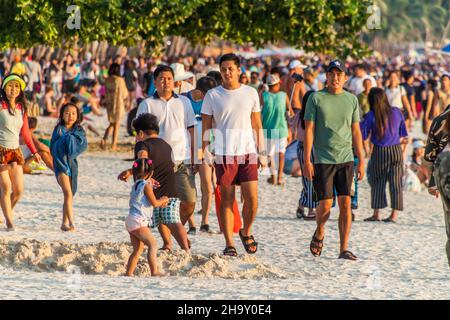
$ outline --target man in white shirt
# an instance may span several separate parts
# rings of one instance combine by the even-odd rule
[[[35,60],[37,60],[35,55],[33,55],[31,60],[27,61],[25,61],[25,65],[27,70],[27,74],[29,79],[27,85],[24,92],[28,93],[28,97],[30,97],[34,90],[38,88],[42,88],[42,83],[43,79],[41,65]],[[34,93],[38,94],[41,92],[36,92]]]
[[[220,212],[220,220],[226,243],[226,247],[222,254],[230,256],[238,256],[234,245],[233,234],[234,219],[233,212],[233,206],[235,199],[235,186],[240,184],[244,202],[242,213],[243,217],[243,228],[239,232],[241,240],[247,253],[254,254],[257,250],[257,244],[251,232],[251,228],[257,213],[258,189],[258,165],[265,166],[267,161],[262,128],[259,99],[257,92],[252,87],[240,84],[239,79],[241,72],[239,58],[234,54],[226,54],[220,58],[220,70],[223,80],[223,85],[208,91],[202,104],[202,121],[204,161],[212,166],[212,155],[209,150],[210,141],[204,137],[209,137],[209,131],[212,127],[213,119],[215,124],[213,145],[215,156],[214,164],[221,195]],[[254,131],[256,131],[256,145],[254,138]]]
[[[350,79],[348,82],[348,86],[347,88],[349,91],[355,95],[358,95],[365,90],[364,89],[363,83],[365,79],[369,79],[372,83],[372,87],[377,87],[377,84],[375,79],[371,76],[367,74],[365,66],[362,64],[356,64],[354,67],[354,74]]]
[[[196,196],[195,177],[198,167],[195,163],[198,148],[195,136],[195,125],[196,121],[192,106],[188,98],[174,93],[174,72],[170,67],[161,65],[154,71],[154,75],[156,91],[154,95],[142,101],[139,106],[137,111],[136,118],[141,114],[146,113],[150,113],[156,116],[158,120],[160,130],[159,137],[166,141],[172,148],[172,159],[175,164],[176,182],[177,192],[181,202],[180,209],[180,217],[183,225],[187,222],[193,213],[195,208]],[[160,232],[162,236],[164,243],[163,249],[168,250],[172,247],[169,228],[165,225],[161,225]]]

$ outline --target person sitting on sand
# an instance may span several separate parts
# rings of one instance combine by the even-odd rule
[[[85,115],[84,115],[82,103],[81,105],[79,101],[75,96],[72,96],[69,101],[69,103],[71,103],[77,106],[80,111],[83,118],[83,120],[88,120],[83,122],[82,126],[86,129],[92,132],[97,137],[101,136],[100,135],[100,134],[96,127],[93,125],[87,122],[88,121],[93,122],[93,120],[88,117]]]
[[[59,120],[54,130],[52,135],[50,148],[53,159],[53,164],[56,178],[64,194],[63,215],[63,219],[61,227],[61,231],[75,231],[72,206],[73,198],[77,190],[78,165],[76,157],[87,149],[87,143],[85,131],[81,126],[82,116],[80,109],[74,104],[68,103],[61,108]]]
[[[41,103],[43,110],[43,115],[56,118],[58,115],[58,110],[56,105],[54,101],[54,89],[51,87],[47,87],[44,95],[41,99]]]
[[[97,116],[102,116],[102,114],[100,110],[100,99],[91,93],[89,91],[86,85],[80,85],[77,90],[77,93],[73,96],[76,97],[81,105],[81,108],[84,114],[92,113]]]
[[[302,175],[301,167],[297,155],[298,140],[293,140],[286,148],[285,159],[285,163],[283,171],[284,171],[284,174],[289,175],[293,177],[301,177]]]
[[[129,213],[125,221],[126,228],[129,233],[131,241],[133,247],[133,251],[128,260],[126,276],[132,276],[136,268],[139,258],[142,253],[144,243],[148,248],[147,258],[152,276],[156,276],[163,275],[158,271],[157,258],[157,243],[148,226],[149,224],[147,217],[152,206],[156,208],[166,208],[170,199],[166,196],[157,199],[153,191],[153,185],[150,179],[153,174],[152,160],[140,158],[133,163],[132,173],[135,182],[131,190],[129,203],[130,207]]]
[[[428,165],[424,164],[423,159],[425,152],[425,145],[423,141],[419,139],[413,140],[413,151],[411,157],[411,162],[409,163],[409,167],[417,176],[422,184],[428,185],[431,175],[431,171],[428,167]]]
[[[152,165],[154,172],[153,178],[158,182],[159,186],[155,191],[156,198],[161,198],[165,196],[169,198],[168,206],[164,208],[155,208],[153,211],[153,222],[152,227],[158,227],[161,235],[167,235],[167,231],[169,230],[183,250],[189,251],[190,246],[186,231],[181,223],[180,214],[180,200],[177,193],[174,166],[172,159],[172,147],[162,139],[158,138],[159,130],[158,120],[155,115],[148,113],[144,113],[134,120],[133,125],[136,132],[137,142],[135,146],[135,159],[144,158],[148,158],[152,160]],[[118,179],[126,182],[132,173],[132,169],[123,171],[119,176]],[[171,251],[170,243],[165,242],[161,250]]]
[[[28,117],[28,124],[33,142],[37,149],[39,154],[47,167],[53,171],[53,159],[50,152],[50,148],[45,144],[40,141],[34,134],[37,128],[38,123],[37,118],[33,117]],[[23,155],[25,159],[25,162],[23,168],[23,172],[26,174],[31,174],[32,170],[31,166],[35,159],[32,155],[30,150],[26,144],[22,143],[21,142],[20,147]]]

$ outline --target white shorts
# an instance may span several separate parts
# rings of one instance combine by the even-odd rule
[[[286,152],[287,144],[287,138],[282,138],[280,139],[267,139],[267,146],[268,154],[269,156],[273,156],[277,153],[284,153]]]
[[[128,215],[125,220],[126,231],[131,232],[137,230],[143,227],[148,227],[149,225],[149,221],[145,218],[138,217],[130,215]]]

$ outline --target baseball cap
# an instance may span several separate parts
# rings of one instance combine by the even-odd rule
[[[326,70],[326,72],[330,72],[333,68],[336,68],[341,71],[345,73],[347,73],[347,68],[346,68],[344,63],[343,63],[339,60],[333,60],[329,65]]]
[[[293,60],[289,65],[289,69],[294,69],[298,67],[302,68],[306,68],[307,66],[303,64],[298,60]]]
[[[280,83],[280,79],[277,74],[273,74],[269,75],[266,82],[267,82],[267,85],[272,86],[277,84]]]

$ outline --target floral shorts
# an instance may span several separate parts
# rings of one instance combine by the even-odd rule
[[[180,200],[177,198],[169,198],[169,202],[167,207],[161,208],[163,207],[154,208],[153,210],[152,223],[151,228],[158,228],[161,223],[166,225],[171,224],[177,223],[181,223],[180,214]]]
[[[13,149],[8,149],[0,146],[0,165],[6,165],[15,162],[19,165],[23,166],[25,161],[22,153],[20,149],[21,148]]]

